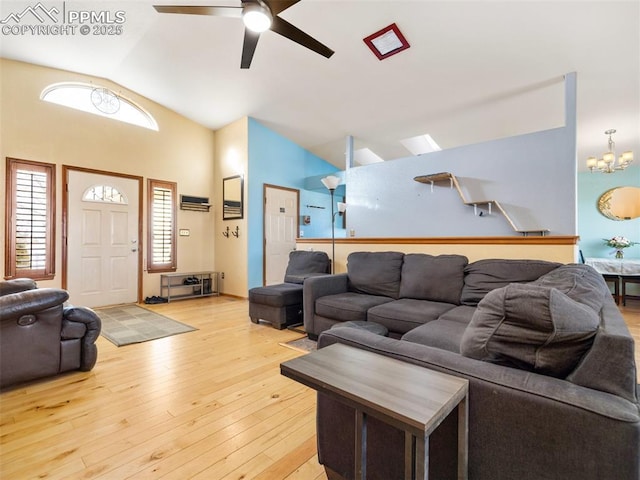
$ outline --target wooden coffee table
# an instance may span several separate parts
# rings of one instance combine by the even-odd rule
[[[467,479],[468,393],[468,380],[452,376],[364,350],[341,344],[335,344],[281,364],[281,374],[328,395],[356,410],[356,438],[355,479],[366,479],[366,432],[367,416],[372,416],[405,432],[405,479],[428,479],[428,450],[429,436],[452,411],[457,407],[458,423],[458,479]]]

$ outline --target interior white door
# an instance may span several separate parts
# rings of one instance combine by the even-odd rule
[[[297,235],[299,206],[298,204],[299,194],[297,190],[266,186],[265,190],[264,227],[264,245],[265,285],[277,284],[283,282],[290,252],[295,249]]]
[[[92,307],[136,302],[139,269],[138,256],[139,243],[138,232],[138,181],[134,179],[70,170],[68,183],[67,288],[70,294],[70,303]]]

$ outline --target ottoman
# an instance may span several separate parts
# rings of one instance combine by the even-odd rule
[[[257,324],[260,319],[270,322],[272,326],[279,329],[283,329],[290,325],[303,323],[303,284],[283,283],[281,284],[252,288],[249,292],[249,315],[252,322]]]
[[[375,322],[363,321],[348,321],[335,324],[330,329],[345,328],[354,328],[359,329],[366,330],[372,333],[383,336],[387,336],[389,330],[384,326]]]

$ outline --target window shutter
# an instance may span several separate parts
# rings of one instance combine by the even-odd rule
[[[15,233],[16,251],[16,272],[19,277],[21,270],[43,270],[46,264],[47,224],[47,178],[45,173],[22,170],[18,169],[16,175]]]
[[[168,189],[155,187],[153,193],[153,263],[157,265],[162,264],[171,264],[173,254],[172,249],[172,198],[171,191]]]
[[[7,248],[5,259],[5,274],[7,278],[22,277],[37,279],[52,279],[54,274],[55,230],[54,216],[55,186],[55,165],[11,158],[7,158],[6,235]]]
[[[177,266],[176,255],[176,189],[176,184],[171,182],[162,182],[155,180],[149,180],[148,188],[149,194],[149,257],[147,270],[152,272],[167,271],[175,271]]]

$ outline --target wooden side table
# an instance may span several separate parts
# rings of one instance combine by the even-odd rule
[[[457,408],[458,422],[458,479],[467,479],[468,396],[468,380],[442,373],[364,350],[341,344],[335,344],[281,364],[281,374],[329,396],[355,409],[356,439],[355,478],[366,480],[367,417],[372,416],[405,432],[405,479],[428,479],[428,456],[429,436],[453,410]]]

